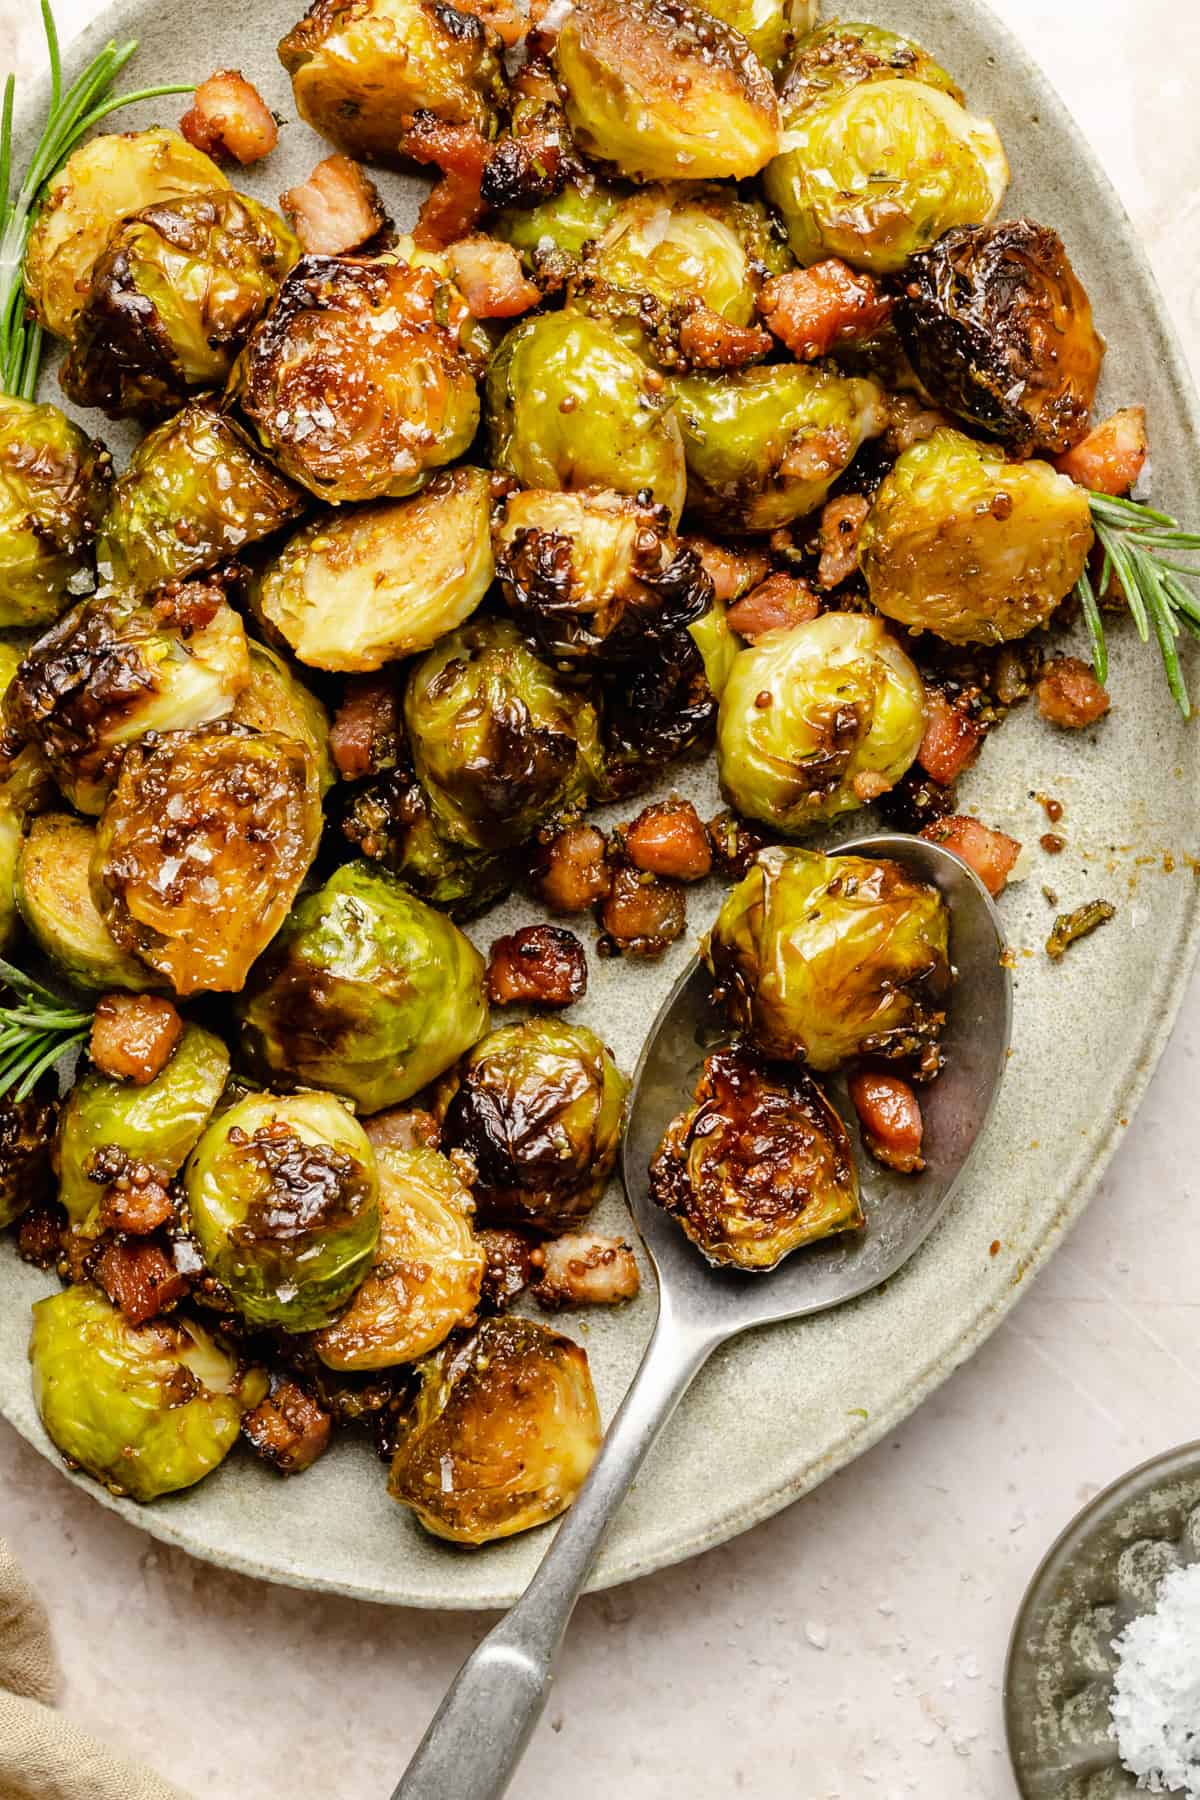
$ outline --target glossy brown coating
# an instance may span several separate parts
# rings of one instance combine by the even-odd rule
[[[400,690],[392,671],[384,670],[373,674],[349,677],[344,686],[342,700],[335,713],[329,739],[331,753],[339,774],[344,780],[355,780],[394,768],[400,759],[403,740]]]
[[[257,1455],[283,1475],[299,1473],[310,1467],[328,1446],[332,1425],[332,1418],[305,1389],[291,1379],[276,1379],[267,1397],[243,1417],[241,1428],[243,1434]]]
[[[67,1215],[59,1203],[46,1197],[34,1198],[20,1217],[17,1226],[17,1250],[22,1260],[42,1269],[52,1269],[60,1259],[64,1237],[67,1232]]]
[[[709,745],[717,720],[718,702],[708,682],[703,659],[690,631],[684,630],[666,637],[643,661],[625,666],[601,677],[607,789],[613,798],[630,797],[656,782],[670,762],[702,752]]]
[[[492,944],[486,977],[487,997],[494,1006],[519,1004],[557,1008],[568,1006],[585,995],[587,988],[587,964],[583,947],[571,931],[548,925],[533,925],[500,938]]]
[[[0,1226],[12,1222],[51,1188],[51,1153],[58,1111],[57,1103],[42,1090],[49,1084],[42,1083],[36,1092],[20,1102],[8,1096],[0,1098]]]
[[[716,815],[707,824],[706,828],[713,854],[714,866],[721,875],[735,882],[743,878],[755,856],[770,840],[760,829],[729,809]]]
[[[115,993],[100,997],[95,1010],[89,1047],[90,1059],[104,1075],[146,1086],[165,1066],[182,1034],[183,1022],[173,1003],[164,997],[147,994]]]
[[[1104,686],[1099,682],[1090,666],[1076,657],[1055,657],[1045,667],[1036,687],[1039,713],[1050,722],[1065,729],[1082,729],[1095,723],[1109,711],[1111,700]]]
[[[92,1269],[93,1276],[130,1324],[141,1325],[168,1309],[188,1292],[189,1282],[175,1267],[158,1243],[147,1241],[122,1242],[118,1240],[108,1243],[97,1257]]]
[[[545,843],[538,846],[531,883],[536,894],[553,913],[569,916],[585,912],[608,893],[611,883],[611,872],[607,859],[607,839],[596,826],[581,824],[560,829]]]
[[[621,835],[627,859],[640,871],[685,882],[703,880],[712,869],[712,850],[704,825],[692,803],[674,795],[667,800],[648,805],[632,823],[623,828]]]
[[[630,863],[621,863],[613,870],[610,892],[597,908],[597,919],[604,935],[600,946],[602,953],[627,955],[640,959],[656,959],[685,932],[687,921],[685,891],[678,881],[643,872]]]
[[[758,297],[758,308],[770,329],[799,361],[811,361],[827,355],[843,344],[872,338],[889,320],[893,305],[892,298],[882,294],[870,273],[852,270],[838,258],[829,258],[803,269],[792,270],[766,281]]]
[[[237,70],[224,70],[209,76],[196,87],[191,106],[180,119],[180,133],[196,148],[220,161],[234,161],[243,166],[259,161],[274,149],[278,140],[278,128],[275,118],[253,85]]]
[[[418,112],[406,126],[404,141],[405,152],[413,161],[442,170],[441,176],[423,202],[413,232],[414,242],[423,249],[442,250],[472,231],[487,210],[481,189],[493,150],[489,139],[473,124],[446,122],[427,112]]]
[[[820,612],[820,602],[808,581],[801,577],[777,572],[768,577],[730,607],[726,620],[732,630],[750,643],[755,643],[769,631],[787,628],[813,620]]]
[[[534,1241],[526,1234],[510,1228],[490,1227],[479,1230],[477,1235],[485,1250],[486,1262],[481,1291],[481,1304],[495,1312],[504,1311],[530,1285],[535,1273],[532,1257]]]
[[[170,1186],[164,1182],[161,1171],[124,1153],[114,1145],[103,1145],[87,1159],[88,1178],[104,1186],[97,1213],[101,1229],[131,1236],[146,1236],[174,1220],[176,1209]]]
[[[876,1161],[901,1173],[917,1173],[925,1166],[921,1154],[923,1122],[918,1100],[910,1084],[894,1073],[867,1068],[854,1071],[848,1078],[848,1089],[859,1120],[865,1146]]]
[[[384,228],[388,219],[380,193],[360,165],[347,156],[336,154],[319,162],[304,181],[280,195],[280,203],[306,254],[341,256],[362,246]]]

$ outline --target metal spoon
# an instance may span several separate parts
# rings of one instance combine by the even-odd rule
[[[945,1037],[946,1067],[923,1097],[926,1169],[919,1177],[889,1177],[859,1157],[868,1221],[865,1231],[800,1250],[769,1275],[710,1268],[677,1226],[648,1196],[647,1168],[668,1123],[687,1104],[703,1056],[727,1033],[711,1005],[707,972],[693,960],[660,1010],[637,1067],[623,1152],[623,1176],[629,1203],[658,1278],[659,1314],[648,1348],[589,1475],[524,1594],[463,1664],[391,1800],[497,1800],[504,1794],[548,1697],[554,1662],[573,1609],[607,1529],[650,1448],[699,1370],[718,1345],[749,1329],[826,1310],[866,1293],[898,1271],[933,1229],[956,1190],[991,1112],[1005,1065],[1011,1021],[1011,986],[997,914],[980,881],[958,858],[933,843],[905,835],[880,834],[840,846],[840,850],[893,859],[939,888],[951,913],[951,955],[957,974]]]

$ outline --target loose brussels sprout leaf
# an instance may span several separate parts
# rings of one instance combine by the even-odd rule
[[[720,187],[686,186],[649,187],[622,201],[586,261],[589,272],[618,288],[651,295],[668,305],[698,299],[714,312],[741,326],[755,322],[755,295],[766,276],[783,272],[792,260],[764,206]]]
[[[486,1029],[487,1009],[483,994],[483,958],[451,921],[424,904],[387,872],[360,861],[342,865],[323,887],[299,903],[255,973],[240,1009],[244,1043],[254,1065],[278,1080],[330,1089],[349,1098],[366,1114],[400,1103],[445,1070]]]
[[[255,640],[248,638],[249,684],[238,697],[231,715],[234,721],[260,732],[273,733],[301,744],[313,759],[322,798],[337,780],[329,743],[330,721],[323,703],[308,689],[281,655]]]
[[[621,195],[614,189],[591,178],[567,183],[558,194],[532,207],[506,207],[489,222],[489,232],[521,251],[527,266],[537,269],[540,258],[552,255],[576,261],[592,241],[599,239],[618,209]]]
[[[603,1192],[621,1141],[627,1083],[603,1043],[588,1028],[559,1018],[537,1017],[495,1030],[482,1039],[440,1086],[435,1101],[446,1147],[467,1151],[479,1172],[474,1195],[484,1222],[529,1225],[556,1234],[587,1214]]]
[[[599,753],[596,708],[579,694],[559,685],[550,669],[529,650],[511,622],[491,619],[468,624],[445,638],[412,668],[405,691],[404,719],[415,768],[439,830],[451,840],[471,848],[498,851],[524,843],[541,823],[586,798],[597,784]]]
[[[724,797],[740,813],[791,833],[803,832],[856,809],[894,785],[915,760],[925,730],[924,683],[914,665],[876,617],[830,611],[807,623],[771,632],[738,654],[722,699],[718,728],[718,766]]]
[[[989,643],[1022,637],[1046,622],[1077,582],[1094,539],[1087,492],[1043,461],[1008,463],[1000,450],[944,427],[902,453],[878,491],[860,539],[860,563],[873,604],[883,613],[916,631],[927,630],[953,643]]]
[[[0,394],[0,628],[42,627],[58,617],[71,596],[91,587],[92,545],[106,506],[111,478],[111,461],[106,450],[91,440],[56,407]]]
[[[92,867],[93,895],[115,940],[169,980],[177,993],[241,990],[251,965],[280,927],[321,840],[322,816],[315,762],[297,741],[230,723],[189,731],[170,732],[130,748],[99,825]]]
[[[433,1149],[376,1146],[381,1227],[374,1265],[341,1316],[316,1335],[313,1346],[324,1364],[338,1371],[368,1371],[413,1361],[432,1350],[477,1307],[486,1260],[485,1249],[470,1228],[471,1198],[453,1164]]]
[[[34,223],[25,256],[24,277],[28,298],[39,323],[60,338],[71,339],[77,316],[89,293],[94,269],[116,223],[148,206],[183,195],[224,189],[230,185],[216,164],[174,130],[157,127],[142,131],[98,134],[77,149],[51,181]]]
[[[799,1247],[840,1232],[859,1229],[865,1223],[850,1142],[844,1124],[817,1084],[801,1070],[769,1063],[750,1046],[736,1044],[712,1053],[705,1061],[692,1107],[671,1122],[650,1168],[651,1197],[675,1218],[711,1264],[766,1272]]]
[[[237,1441],[242,1415],[265,1396],[268,1381],[261,1369],[240,1370],[233,1357],[191,1319],[158,1319],[134,1328],[94,1286],[76,1284],[35,1303],[29,1352],[35,1402],[44,1427],[61,1454],[111,1491],[143,1502],[194,1485],[218,1466]]]
[[[557,313],[524,320],[507,334],[492,362],[487,381],[488,430],[493,466],[513,475],[524,487],[546,489],[606,489],[635,496],[646,488],[677,523],[686,486],[683,446],[673,408],[658,379],[604,322],[569,313]]]
[[[247,436],[210,399],[193,401],[142,439],[115,485],[97,553],[117,586],[145,592],[225,561],[290,522],[303,511],[306,497],[259,456]]]
[[[741,647],[741,641],[729,625],[726,605],[715,597],[703,614],[689,625],[688,630],[702,657],[706,681],[713,697],[719,702],[724,693]]]
[[[881,433],[887,421],[884,391],[873,379],[844,377],[824,369],[788,363],[740,370],[723,376],[687,376],[673,383],[687,461],[687,512],[725,532],[769,532],[819,508],[864,441]]]
[[[505,894],[515,879],[515,858],[511,853],[482,851],[446,839],[438,830],[424,792],[409,770],[397,769],[353,788],[342,824],[344,834],[367,857],[384,865],[415,893],[455,919],[469,917]]]
[[[281,280],[300,255],[299,243],[281,218],[259,203],[227,188],[159,202],[117,225],[96,264],[88,297],[75,320],[71,349],[60,374],[64,390],[78,405],[100,407],[112,416],[132,414],[158,417],[181,403],[192,389],[222,385],[244,338],[273,299]]]
[[[817,11],[817,0],[701,0],[702,8],[742,35],[764,67],[773,72],[779,69],[798,39],[812,29]]]
[[[484,1318],[470,1333],[457,1335],[420,1364],[421,1387],[405,1435],[392,1462],[388,1491],[434,1535],[460,1543],[483,1544],[545,1523],[566,1511],[583,1483],[601,1443],[600,1417],[586,1353],[579,1345],[538,1323],[514,1316]]]
[[[302,118],[347,154],[364,161],[395,166],[403,162],[403,141],[415,113],[427,112],[448,123],[473,125],[485,136],[492,136],[503,88],[498,38],[474,13],[457,10],[442,0],[314,0],[307,13],[278,44],[279,59],[291,77],[297,108]]]
[[[15,874],[15,899],[22,919],[39,948],[78,985],[103,993],[115,989],[140,991],[163,985],[160,978],[136,958],[120,949],[104,924],[91,895],[89,874],[96,832],[88,822],[65,813],[48,813],[34,819],[22,844]]]
[[[700,952],[714,976],[732,1019],[767,1056],[805,1062],[816,1071],[831,1071],[855,1055],[914,1056],[935,1044],[943,1024],[950,982],[947,911],[936,889],[911,879],[899,864],[848,856],[829,857],[798,849],[770,848],[759,852],[747,875],[729,895]]]
[[[256,603],[267,623],[284,638],[302,662],[330,671],[373,671],[388,663],[427,649],[473,613],[492,581],[490,479],[484,469],[460,467],[436,477],[430,486],[406,500],[381,503],[314,522],[292,538],[260,585]]]
[[[52,1077],[23,1101],[16,1101],[9,1095],[0,1098],[0,1230],[13,1224],[31,1204],[52,1189],[51,1151],[55,1133],[56,1104],[44,1096],[43,1087],[54,1085]]]
[[[739,33],[682,0],[577,0],[557,36],[555,58],[569,122],[580,148],[631,178],[645,180],[747,178],[757,173],[779,149],[779,110],[771,80]]]
[[[193,1024],[188,1024],[168,1063],[150,1083],[141,1085],[115,1080],[91,1068],[75,1083],[65,1104],[59,1126],[60,1198],[75,1229],[87,1230],[107,1184],[124,1171],[142,1164],[153,1179],[165,1184],[182,1168],[220,1099],[229,1071],[229,1055],[221,1039]]]
[[[453,461],[467,450],[479,421],[479,402],[474,377],[461,349],[459,328],[467,314],[461,300],[432,270],[389,261],[365,262],[307,255],[285,280],[271,312],[254,330],[235,367],[230,388],[263,447],[283,472],[324,500],[336,502],[402,497],[417,489],[432,469]]]

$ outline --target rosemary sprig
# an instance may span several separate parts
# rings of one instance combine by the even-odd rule
[[[51,78],[51,99],[46,121],[28,166],[13,192],[12,127],[16,77],[8,75],[0,105],[0,392],[32,400],[36,392],[42,348],[42,330],[27,314],[22,268],[26,245],[46,184],[92,128],[111,113],[136,102],[191,91],[190,83],[161,85],[113,96],[111,86],[137,50],[137,41],[109,42],[64,91],[60,47],[49,0],[40,0]]]
[[[1145,642],[1153,631],[1164,665],[1168,687],[1184,719],[1190,717],[1191,705],[1180,665],[1178,641],[1184,631],[1200,639],[1200,598],[1186,583],[1200,578],[1200,567],[1179,559],[1200,553],[1200,534],[1183,530],[1172,515],[1131,500],[1089,492],[1093,527],[1103,555],[1098,591],[1103,595],[1113,575],[1119,582],[1140,638]],[[1107,678],[1108,659],[1104,625],[1095,588],[1085,568],[1076,589],[1090,634],[1095,672],[1101,683]]]
[[[92,1013],[63,1000],[15,966],[0,958],[0,983],[20,997],[15,1004],[0,1005],[0,1097],[10,1096],[17,1101],[27,1098],[43,1075],[53,1067],[66,1052],[85,1041],[91,1029]]]

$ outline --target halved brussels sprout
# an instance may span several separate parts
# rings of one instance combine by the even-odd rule
[[[100,821],[92,867],[93,896],[116,941],[170,981],[177,993],[241,990],[252,963],[275,935],[319,846],[323,824],[316,769],[309,751],[297,741],[227,723],[194,730],[167,732],[128,749],[118,782]]]
[[[759,852],[747,875],[731,892],[701,950],[733,1021],[768,1056],[804,1062],[816,1071],[833,1070],[855,1055],[920,1057],[940,1036],[951,982],[946,907],[936,889],[912,879],[899,864],[845,855],[830,857],[799,849],[768,848]]]
[[[55,407],[0,394],[0,627],[42,627],[57,618],[72,597],[91,588],[92,547],[107,503],[111,477],[110,456]]]
[[[162,985],[160,977],[116,944],[99,914],[91,895],[89,874],[95,839],[94,827],[75,816],[58,812],[35,817],[22,844],[15,874],[15,899],[22,919],[40,949],[79,985],[100,992],[118,989],[141,991]]]
[[[718,766],[723,795],[741,814],[798,834],[856,809],[894,785],[915,760],[925,729],[925,689],[918,670],[876,617],[830,611],[809,622],[771,632],[738,654],[721,702],[718,729]]]
[[[264,1398],[268,1383],[263,1370],[239,1368],[235,1358],[192,1319],[159,1317],[140,1327],[131,1326],[98,1289],[86,1284],[68,1287],[34,1304],[30,1345],[34,1398],[42,1424],[62,1455],[112,1492],[143,1502],[193,1485],[218,1466],[237,1441],[242,1415]]]
[[[620,1146],[627,1083],[604,1044],[588,1028],[556,1017],[536,1017],[489,1032],[439,1086],[435,1103],[446,1147],[467,1151],[479,1173],[474,1195],[484,1222],[529,1225],[556,1235],[587,1214],[602,1194]]]
[[[179,1172],[220,1101],[230,1067],[229,1054],[220,1039],[195,1024],[188,1024],[167,1064],[153,1080],[143,1085],[115,1080],[93,1068],[84,1073],[71,1090],[60,1117],[58,1144],[60,1199],[74,1228],[86,1231],[109,1183],[140,1164],[151,1178],[165,1186]]]
[[[78,312],[86,301],[95,267],[116,223],[154,203],[187,194],[225,189],[230,184],[215,162],[173,130],[157,127],[148,130],[95,135],[77,149],[50,182],[31,231],[23,266],[28,299],[40,324],[59,337],[70,340]]]
[[[432,1535],[460,1543],[483,1544],[541,1525],[560,1515],[573,1501],[599,1449],[602,1434],[598,1406],[585,1351],[579,1345],[538,1323],[514,1316],[486,1317],[469,1333],[456,1335],[420,1364],[421,1387],[391,1467],[389,1491]]]
[[[43,1088],[55,1085],[52,1077],[38,1084],[37,1090],[20,1102],[8,1095],[0,1099],[0,1230],[13,1224],[33,1202],[52,1190],[51,1155],[55,1132],[56,1104],[45,1096]]]
[[[400,1103],[445,1070],[487,1027],[482,957],[455,925],[418,899],[388,872],[359,861],[342,865],[322,888],[300,901],[257,970],[239,1009],[245,1047],[256,1067],[290,1083],[323,1087],[350,1098],[366,1114]]]
[[[708,13],[694,9],[683,0],[578,0],[559,31],[554,52],[568,119],[577,142],[588,155],[612,164],[622,175],[643,180],[746,178],[756,174],[778,151],[779,110],[772,82],[742,36]]]
[[[827,369],[787,363],[739,370],[719,377],[692,375],[673,382],[687,463],[687,512],[725,532],[769,532],[809,513],[821,505],[864,441],[881,433],[886,423],[886,396],[874,379],[844,377]]]
[[[443,473],[419,494],[315,521],[291,539],[261,583],[255,602],[264,619],[282,636],[303,663],[332,671],[373,671],[388,663],[427,649],[474,611],[490,585],[493,573],[490,478],[484,469],[462,467]]]
[[[474,12],[456,10],[447,0],[314,0],[307,13],[278,44],[279,59],[291,77],[297,108],[307,122],[346,153],[367,162],[397,165],[403,161],[403,140],[417,112],[427,112],[448,123],[473,125],[485,136],[492,135],[503,90],[499,40]]]
[[[650,294],[666,304],[696,300],[739,326],[755,322],[755,297],[764,279],[791,266],[790,255],[764,205],[719,186],[676,185],[647,187],[622,201],[588,256],[587,270],[613,286],[630,292]]]
[[[880,486],[860,537],[860,564],[874,606],[914,631],[928,630],[953,643],[989,643],[1022,637],[1045,623],[1077,582],[1094,539],[1087,492],[1043,461],[1007,462],[1001,449],[979,443],[954,430],[942,428],[904,452]]]
[[[817,11],[817,0],[700,0],[704,10],[742,34],[763,66],[773,73],[782,65],[798,39],[813,29]]]
[[[590,700],[559,685],[552,671],[529,650],[510,621],[488,619],[469,624],[444,638],[412,668],[405,691],[404,720],[416,771],[442,835],[467,847],[497,851],[523,844],[539,825],[586,798],[597,783],[599,751],[596,711]]]
[[[78,405],[100,407],[112,416],[142,414],[157,417],[183,402],[189,390],[223,384],[238,348],[270,304],[285,274],[301,254],[299,243],[280,217],[258,202],[225,188],[161,201],[117,224],[94,268],[90,291],[74,322],[72,345],[60,375],[64,390]]]
[[[480,417],[475,379],[461,349],[460,326],[468,315],[460,297],[432,270],[384,260],[371,262],[306,255],[284,281],[271,313],[255,328],[234,369],[230,388],[262,445],[283,472],[321,498],[333,502],[403,497],[418,488],[431,470],[456,459],[469,447]]]
[[[489,222],[489,232],[520,250],[527,265],[536,270],[549,255],[576,263],[590,243],[600,238],[620,205],[620,192],[590,177],[568,182],[558,194],[530,207],[506,207]]]
[[[323,1363],[338,1371],[371,1371],[418,1359],[439,1345],[477,1307],[486,1261],[486,1251],[471,1229],[472,1196],[452,1163],[432,1148],[376,1145],[381,1226],[375,1263],[343,1314],[315,1335],[313,1346]]]
[[[206,1129],[188,1163],[184,1180],[190,1225],[204,1261],[248,1323],[293,1332],[314,1330],[330,1323],[370,1270],[380,1232],[379,1182],[374,1153],[361,1126],[340,1100],[330,1093],[309,1091],[294,1095],[250,1094],[219,1115]]]
[[[504,339],[493,360],[487,379],[488,426],[492,465],[511,474],[525,487],[545,489],[606,489],[635,496],[647,488],[677,523],[686,486],[683,446],[671,401],[657,377],[605,322],[562,311],[521,321]]]
[[[649,1168],[652,1199],[673,1216],[711,1264],[767,1272],[796,1249],[837,1233],[862,1228],[864,1217],[849,1137],[840,1116],[815,1082],[801,1070],[768,1062],[749,1045],[735,1044],[707,1056],[691,1107],[672,1121]]]
[[[315,766],[320,794],[324,796],[337,779],[329,744],[330,719],[322,702],[307,688],[280,654],[255,640],[248,638],[249,684],[238,697],[231,715],[234,721],[260,732],[273,733],[300,743],[309,753]]]
[[[515,880],[516,860],[512,853],[484,851],[451,841],[438,830],[427,797],[410,770],[396,769],[353,789],[342,824],[344,835],[370,859],[381,863],[419,896],[455,919],[469,917],[505,894]]]

